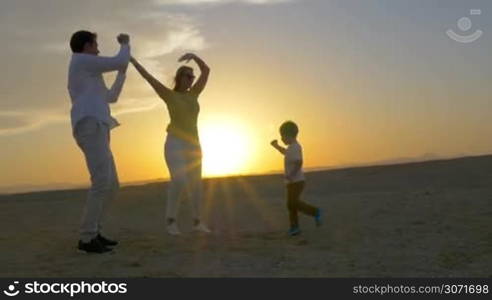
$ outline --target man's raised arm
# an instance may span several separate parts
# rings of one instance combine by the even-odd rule
[[[121,47],[117,55],[112,57],[105,57],[90,55],[83,56],[84,64],[88,71],[97,73],[101,73],[119,70],[126,68],[129,62],[131,56],[129,42],[129,36],[125,34],[120,34],[117,38],[118,42],[120,43]]]
[[[108,91],[107,98],[107,102],[112,103],[116,103],[122,90],[126,77],[126,68],[118,70],[118,72],[116,78],[113,84],[109,90]]]

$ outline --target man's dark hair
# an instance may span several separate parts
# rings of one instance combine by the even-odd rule
[[[88,32],[90,31],[80,30],[82,31],[78,31],[73,34],[70,40],[70,45],[72,52],[77,53],[78,53],[82,52],[86,43],[93,43],[97,37],[97,33]]]
[[[299,130],[297,125],[292,121],[285,121],[280,127],[280,133],[282,136],[286,136],[296,138],[298,134]]]

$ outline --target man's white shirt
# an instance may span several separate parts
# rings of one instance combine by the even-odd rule
[[[68,90],[72,101],[71,116],[72,129],[74,130],[78,122],[86,117],[94,117],[101,122],[106,123],[111,129],[120,124],[111,116],[109,104],[116,102],[120,94],[126,78],[124,70],[127,66],[130,58],[130,49],[129,45],[122,45],[118,54],[113,57],[103,57],[94,55],[79,53],[73,53],[69,66],[68,81]],[[115,81],[109,90],[105,84],[103,77],[103,72],[118,71]]]

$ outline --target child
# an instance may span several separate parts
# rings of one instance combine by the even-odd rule
[[[284,164],[287,194],[287,206],[289,211],[290,227],[288,234],[292,236],[298,235],[300,232],[298,221],[298,211],[314,217],[316,226],[321,226],[321,213],[320,209],[310,205],[300,200],[300,196],[304,188],[305,182],[305,178],[302,169],[303,158],[302,157],[302,146],[297,142],[298,129],[297,125],[291,121],[285,121],[280,127],[280,133],[283,143],[287,145],[287,148],[284,148],[279,145],[277,140],[273,140],[270,144],[284,156]]]

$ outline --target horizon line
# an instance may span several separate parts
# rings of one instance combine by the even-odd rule
[[[423,156],[411,158],[397,158],[378,161],[365,163],[341,164],[343,165],[330,166],[310,167],[304,169],[305,173],[319,172],[324,171],[331,171],[358,168],[383,166],[402,165],[416,163],[440,161],[468,158],[474,158],[488,156],[492,156],[492,152],[477,154],[467,154],[455,156],[432,157],[429,153],[429,159],[424,158],[427,154]],[[7,190],[29,186],[28,184],[22,185],[0,187],[0,196],[9,196],[21,194],[25,194],[46,192],[65,191],[87,189],[87,184],[67,183],[51,183],[53,184],[39,185],[32,185],[33,188],[40,188],[38,189],[28,190],[30,189],[8,192],[2,192],[1,189]],[[216,179],[221,178],[244,177],[279,175],[283,173],[283,170],[272,170],[267,172],[255,173],[239,173],[223,175],[203,176],[203,179]],[[168,182],[170,178],[156,178],[152,179],[148,179],[132,181],[129,181],[121,183],[121,187],[129,187],[161,182]],[[56,188],[55,185],[61,185],[66,184],[67,188]],[[45,185],[45,189],[41,188]]]

